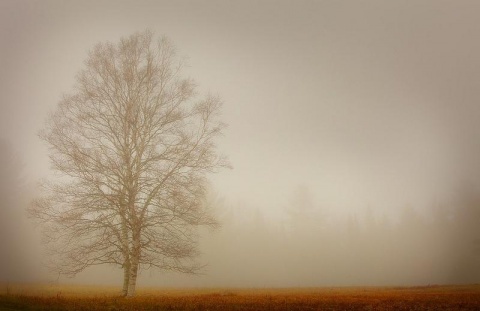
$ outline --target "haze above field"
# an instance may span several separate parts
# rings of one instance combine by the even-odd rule
[[[480,281],[475,240],[480,238],[478,212],[480,172],[480,26],[478,1],[209,1],[0,1],[0,135],[2,139],[0,189],[5,202],[0,207],[0,226],[4,232],[0,245],[3,260],[17,263],[16,269],[0,269],[0,278],[29,279],[34,273],[21,268],[23,260],[34,271],[38,270],[39,247],[21,210],[33,193],[35,181],[50,174],[46,147],[36,136],[63,93],[69,92],[90,48],[98,42],[111,41],[147,29],[169,37],[189,60],[188,74],[196,80],[202,92],[218,93],[224,101],[223,120],[230,125],[219,145],[219,150],[229,156],[234,168],[210,177],[216,197],[215,208],[224,225],[219,232],[205,233],[202,242],[204,261],[210,263],[206,275],[195,278],[145,271],[139,285],[212,286],[286,286],[420,284]],[[86,283],[119,283],[120,270],[108,267],[91,270],[74,281]],[[23,164],[19,165],[11,158],[18,158]]]

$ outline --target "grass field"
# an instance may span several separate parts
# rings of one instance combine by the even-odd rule
[[[108,287],[33,285],[26,286],[14,285],[2,285],[0,292],[0,310],[163,310],[480,310],[480,285],[458,286],[398,287],[315,288],[297,289],[175,289],[140,288],[136,297],[127,299],[119,296],[119,288]]]

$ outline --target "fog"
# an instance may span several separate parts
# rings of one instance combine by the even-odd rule
[[[202,92],[216,93],[224,100],[223,119],[229,126],[217,147],[228,156],[234,168],[211,176],[210,206],[223,226],[215,231],[200,231],[201,261],[207,266],[196,276],[153,270],[142,270],[138,286],[219,287],[265,287],[379,285],[412,285],[474,283],[480,282],[480,41],[479,1],[473,1],[243,1],[16,1],[0,1],[0,276],[0,282],[50,282],[121,285],[122,270],[108,266],[92,267],[71,280],[51,274],[42,267],[44,258],[38,232],[24,212],[36,191],[35,182],[50,175],[48,149],[37,136],[50,112],[54,110],[63,93],[69,92],[89,50],[98,42],[113,41],[145,28],[169,37],[188,60],[187,74],[196,80]]]

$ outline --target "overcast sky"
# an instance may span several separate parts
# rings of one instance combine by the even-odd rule
[[[217,93],[224,101],[224,121],[230,125],[219,145],[220,151],[228,155],[234,167],[211,178],[217,192],[229,202],[243,201],[274,216],[284,209],[295,188],[301,185],[309,187],[317,203],[330,211],[343,213],[368,206],[386,213],[408,204],[422,208],[434,201],[447,199],[459,182],[478,179],[480,131],[480,1],[222,1],[22,1],[1,0],[0,8],[0,134],[11,141],[25,163],[25,171],[32,181],[49,173],[47,150],[37,136],[49,112],[54,109],[62,94],[71,90],[76,75],[94,44],[103,41],[117,42],[120,37],[150,28],[158,35],[168,35],[189,61],[188,73],[199,83],[201,91]]]

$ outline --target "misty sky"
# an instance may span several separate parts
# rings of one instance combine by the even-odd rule
[[[367,206],[387,214],[407,205],[423,208],[437,201],[448,200],[461,182],[480,182],[480,1],[470,1],[213,1],[23,1],[1,0],[0,8],[0,134],[11,142],[25,164],[25,173],[31,182],[49,173],[47,149],[37,136],[49,112],[54,109],[62,94],[71,91],[76,73],[81,69],[89,51],[96,43],[104,41],[117,42],[120,37],[148,29],[172,39],[181,54],[189,57],[187,73],[198,82],[201,92],[219,94],[224,102],[224,121],[230,125],[219,144],[219,150],[229,156],[234,168],[211,177],[215,191],[229,203],[244,202],[275,218],[284,210],[295,188],[302,185],[309,188],[316,202],[331,213],[351,213]]]

